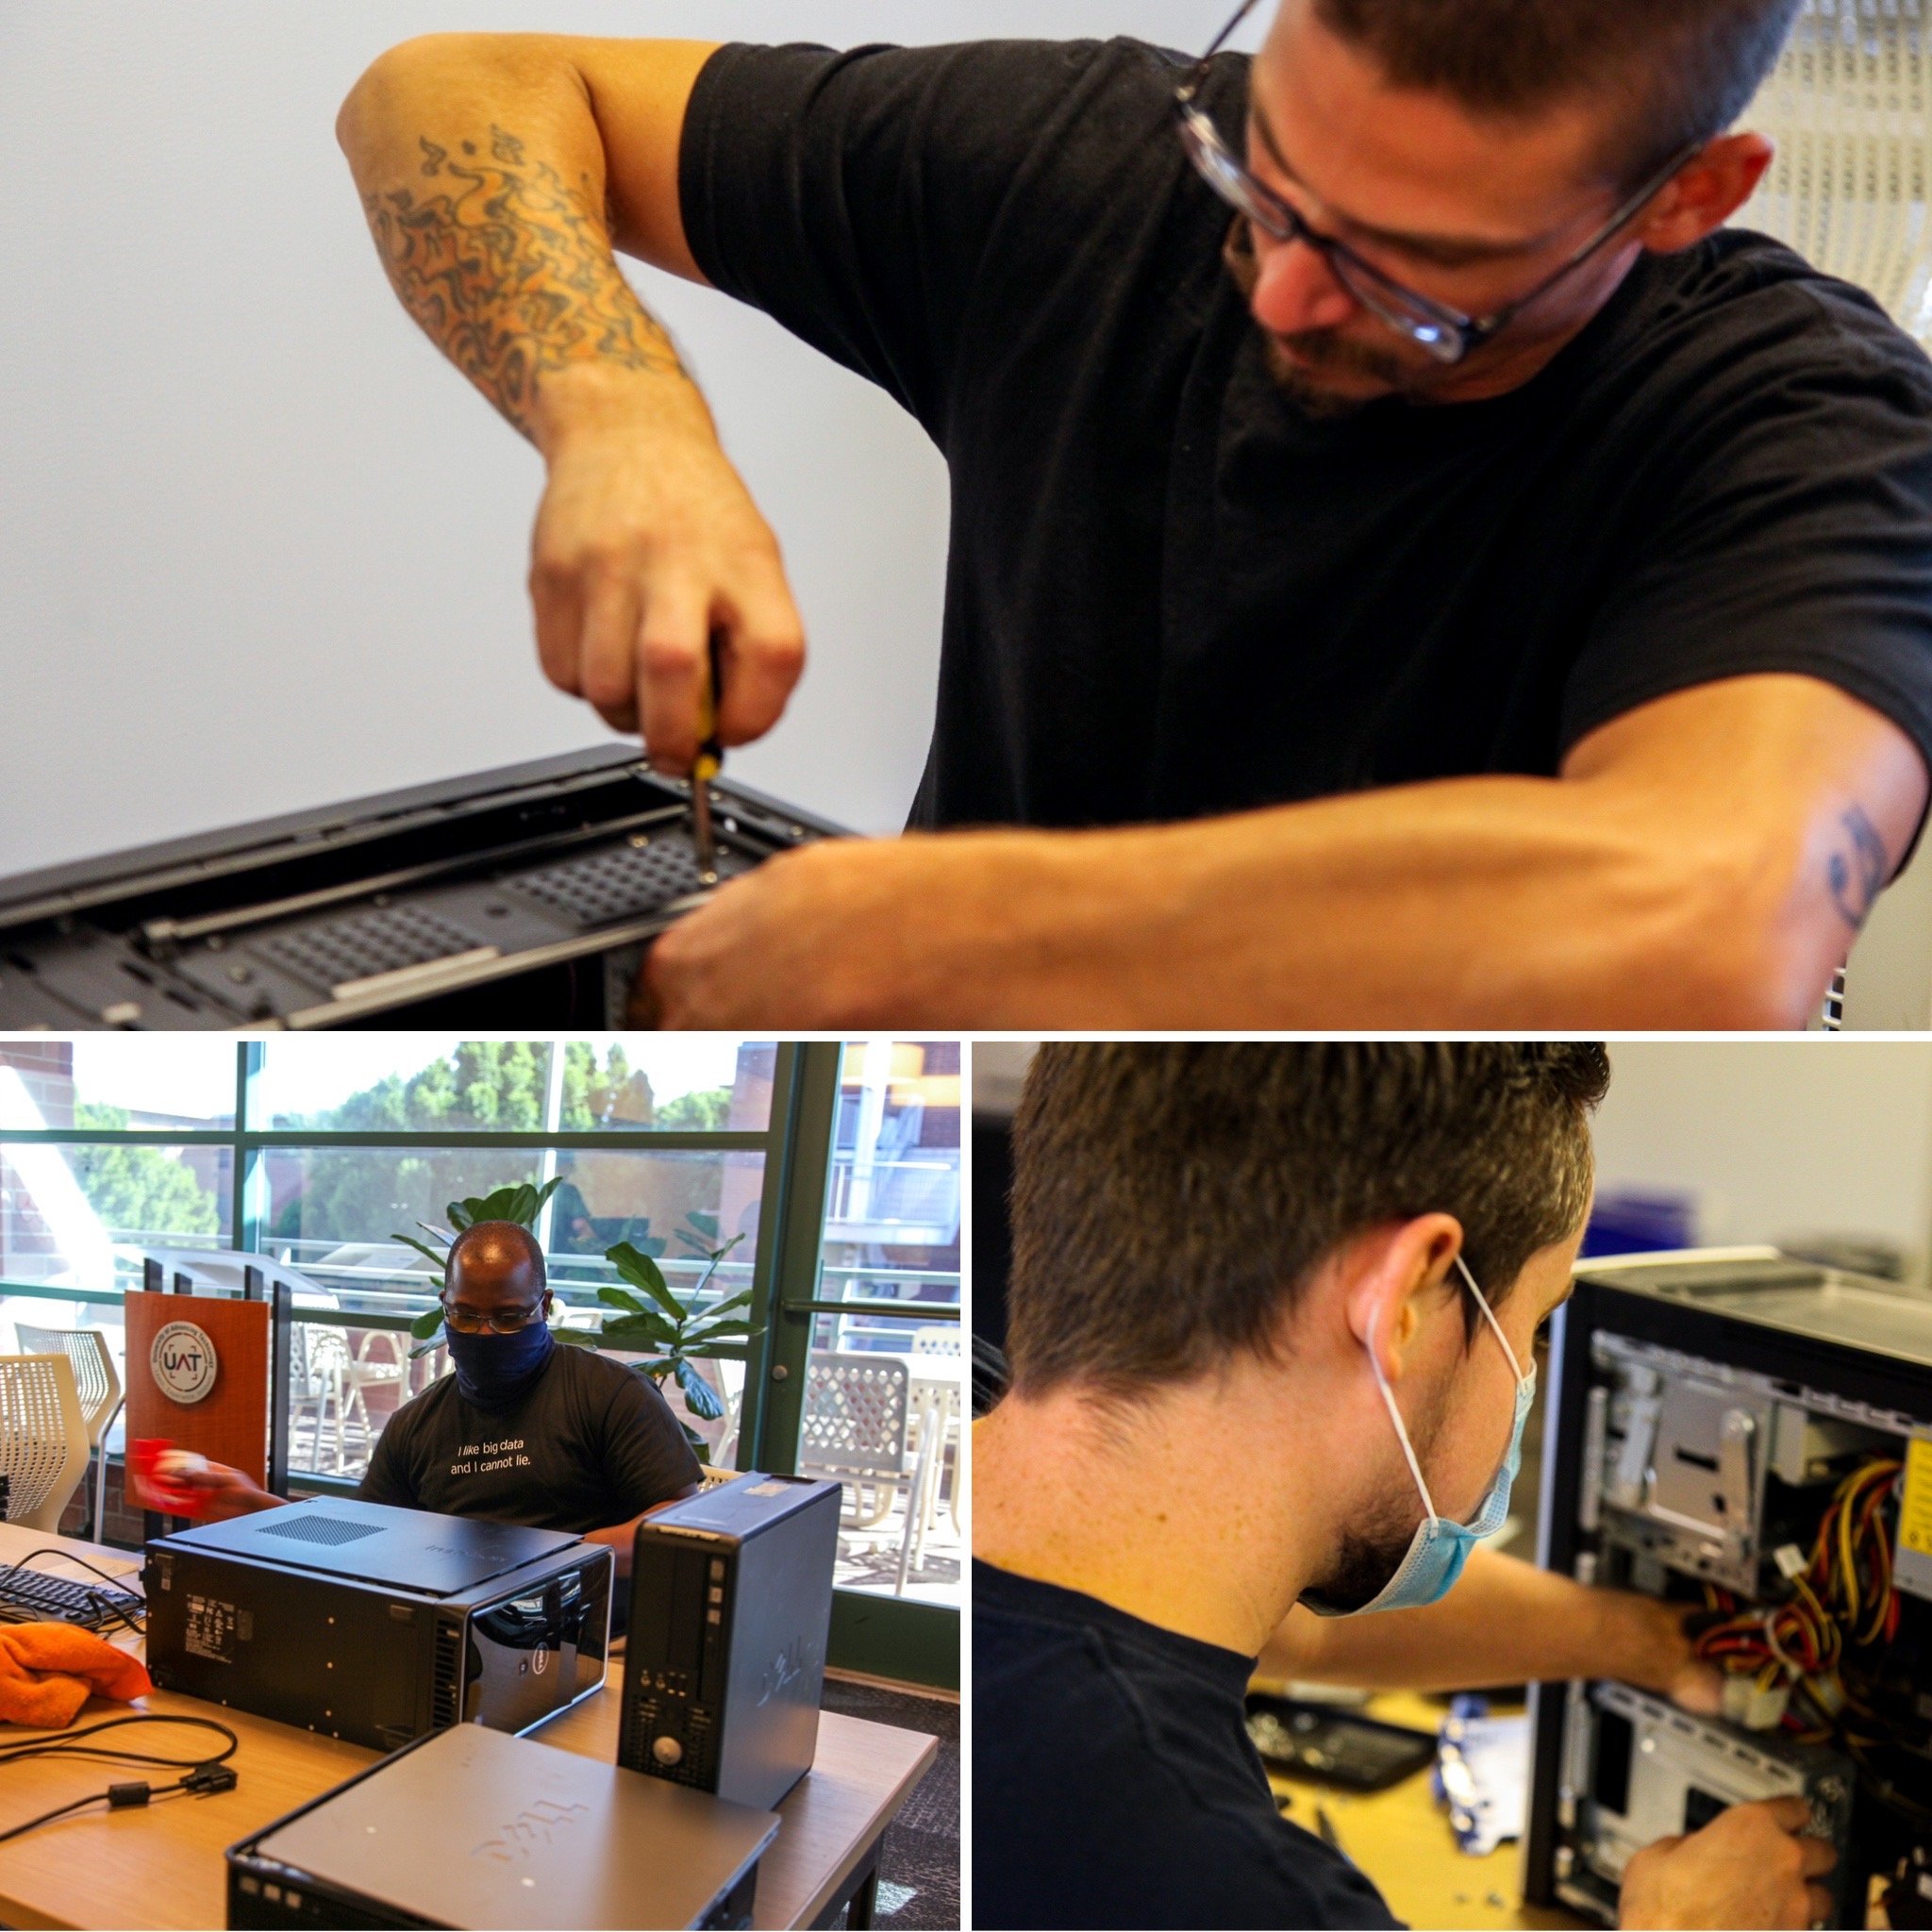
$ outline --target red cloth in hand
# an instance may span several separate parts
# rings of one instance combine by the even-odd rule
[[[70,1725],[92,1693],[125,1703],[149,1692],[153,1685],[142,1661],[90,1631],[54,1621],[0,1625],[0,1721],[40,1728],[63,1728]]]

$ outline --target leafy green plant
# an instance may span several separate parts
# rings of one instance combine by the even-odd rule
[[[487,1195],[448,1203],[445,1211],[449,1231],[419,1221],[418,1225],[441,1246],[440,1251],[408,1235],[393,1232],[391,1238],[403,1242],[426,1257],[432,1265],[435,1289],[439,1301],[445,1290],[448,1252],[457,1236],[478,1222],[508,1221],[531,1229],[553,1192],[561,1185],[564,1176],[558,1175],[541,1187],[529,1182],[504,1187]],[[424,1313],[411,1324],[409,1332],[416,1344],[408,1351],[411,1361],[442,1344],[444,1322],[440,1305]]]
[[[693,1210],[676,1236],[708,1264],[688,1296],[682,1299],[668,1284],[657,1258],[667,1245],[660,1240],[619,1242],[606,1256],[627,1286],[600,1287],[598,1300],[618,1312],[605,1316],[599,1331],[558,1329],[558,1340],[578,1345],[605,1345],[629,1352],[649,1351],[636,1370],[659,1385],[674,1378],[689,1410],[703,1421],[718,1421],[725,1411],[717,1391],[694,1365],[696,1360],[735,1353],[760,1331],[737,1312],[748,1307],[754,1292],[749,1287],[698,1313],[696,1308],[718,1269],[745,1238],[741,1232],[720,1243],[716,1216]],[[700,1463],[709,1462],[709,1444],[681,1418],[679,1423]]]

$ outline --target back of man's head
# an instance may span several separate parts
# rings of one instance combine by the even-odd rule
[[[449,1250],[445,1277],[452,1291],[462,1286],[491,1292],[506,1289],[533,1297],[542,1291],[547,1282],[542,1250],[534,1234],[520,1224],[505,1221],[481,1221],[459,1233]]]
[[[1612,107],[1604,165],[1634,188],[1673,155],[1724,131],[1741,114],[1774,63],[1803,0],[1313,0],[1315,16],[1331,33],[1370,52],[1391,85],[1444,93],[1476,115],[1529,119],[1567,103],[1600,97]]]
[[[1492,1301],[1506,1296],[1530,1256],[1574,1232],[1588,1208],[1592,1169],[1588,1116],[1608,1086],[1608,1058],[1602,1045],[1584,1043],[1059,1043],[1041,1046],[1030,1068],[1013,1126],[1012,1257],[1008,1345],[1016,1390],[1024,1397],[1071,1382],[1103,1395],[1130,1395],[1194,1375],[1240,1350],[1272,1351],[1317,1267],[1355,1236],[1436,1211],[1462,1224],[1466,1264]]]

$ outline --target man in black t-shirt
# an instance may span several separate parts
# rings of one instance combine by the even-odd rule
[[[653,1508],[696,1491],[700,1467],[667,1403],[648,1379],[591,1349],[558,1344],[547,1322],[552,1307],[541,1249],[527,1229],[508,1222],[479,1222],[460,1233],[449,1250],[442,1307],[453,1372],[401,1407],[381,1432],[358,1494],[369,1502],[577,1533],[613,1547],[620,1575],[628,1572],[637,1522]],[[212,1519],[280,1505],[236,1470],[217,1465],[176,1478],[208,1492]]]
[[[750,302],[902,402],[945,454],[953,505],[936,726],[911,823],[946,837],[825,843],[757,869],[657,942],[646,974],[674,1024],[1484,1027],[1803,1024],[1918,832],[1932,756],[1932,364],[1870,299],[1763,238],[1724,226],[1764,176],[1771,143],[1727,127],[1771,66],[1797,0],[1280,0],[1261,52],[1190,63],[1134,42],[826,49],[497,36],[432,36],[384,55],[350,93],[339,125],[384,262],[406,307],[547,459],[530,579],[544,673],[683,771],[715,649],[725,744],[769,730],[800,674],[803,634],[771,533],[719,448],[703,398],[615,265],[613,248]]]
[[[1580,1584],[1472,1545],[1503,1524],[1534,1381],[1537,1329],[1566,1294],[1592,1185],[1588,1115],[1608,1082],[1605,1050],[1586,1044],[1339,1042],[1325,1045],[1049,1043],[1035,1057],[1013,1125],[1010,1391],[974,1430],[974,1922],[981,1927],[1341,1927],[1394,1924],[1369,1871],[1278,1814],[1243,1716],[1255,1670],[1369,1688],[1456,1689],[1574,1676],[1615,1676],[1713,1712],[1721,1693],[1682,1628],[1685,1607]],[[1624,1873],[1623,1924],[1757,1928],[1822,1922],[1832,1847],[1805,1837],[1806,1803],[1735,1807],[1702,1830],[1640,1850]]]

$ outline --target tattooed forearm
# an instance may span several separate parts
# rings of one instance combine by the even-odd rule
[[[421,175],[442,185],[433,192],[398,189],[365,196],[365,211],[391,281],[404,304],[433,340],[517,428],[530,435],[535,399],[544,375],[589,360],[633,371],[686,375],[668,335],[642,307],[615,265],[607,226],[587,182],[572,188],[548,162],[528,163],[521,141],[492,125],[486,158],[467,140],[456,153],[423,138]]]
[[[1889,877],[1890,862],[1883,840],[1868,816],[1856,805],[1840,815],[1841,841],[1827,858],[1827,879],[1834,905],[1854,931],[1861,930]]]

